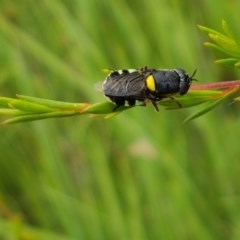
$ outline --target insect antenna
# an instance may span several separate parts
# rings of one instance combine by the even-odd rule
[[[195,70],[191,76],[189,77],[191,81],[199,81],[195,78],[193,78],[195,75],[197,71],[197,69],[195,69]]]

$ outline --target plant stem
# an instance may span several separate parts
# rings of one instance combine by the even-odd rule
[[[192,85],[190,89],[193,90],[203,90],[216,89],[214,90],[221,89],[237,87],[240,87],[240,80],[235,80],[233,81],[228,81],[220,82],[205,84]]]

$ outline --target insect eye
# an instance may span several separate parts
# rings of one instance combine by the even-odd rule
[[[156,91],[156,87],[155,82],[153,75],[149,75],[146,79],[146,83],[147,89],[153,92]]]

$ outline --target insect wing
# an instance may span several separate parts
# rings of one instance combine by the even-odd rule
[[[134,71],[134,72],[117,75],[118,74],[110,74],[104,82],[103,85],[103,90],[105,95],[108,96],[120,97],[137,98],[144,99],[145,97],[145,79],[144,75],[137,71]]]

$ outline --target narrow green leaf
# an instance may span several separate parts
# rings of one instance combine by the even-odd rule
[[[236,92],[240,90],[240,88],[238,87],[236,87],[231,90],[231,91],[224,95],[222,96],[224,97],[220,98],[207,106],[206,106],[199,111],[191,115],[183,121],[185,122],[183,123],[189,122],[189,121],[201,116],[202,115],[210,111],[210,110],[214,108],[222,102],[227,99],[232,95],[236,93]]]
[[[199,29],[204,32],[208,34],[210,33],[213,34],[221,34],[221,33],[213,29],[200,25],[198,25]]]
[[[205,102],[211,101],[215,101],[222,93],[221,91],[214,91],[206,90],[202,91],[198,90],[190,90],[186,95],[174,98],[175,99],[168,98],[164,99],[159,102],[159,105],[165,106],[165,109],[170,110],[182,108],[186,108],[201,104]]]
[[[57,118],[64,117],[72,115],[76,115],[77,114],[76,112],[68,111],[62,111],[60,112],[51,112],[47,113],[31,114],[20,116],[9,119],[2,122],[2,124],[9,124],[22,122],[38,120],[50,118]]]
[[[215,61],[215,63],[220,64],[226,65],[230,65],[231,66],[236,64],[239,60],[235,58],[226,58],[224,59],[220,59]]]
[[[221,51],[225,51],[229,54],[236,57],[240,57],[240,48],[239,46],[234,40],[227,37],[223,35],[209,34],[209,37],[223,50]]]
[[[213,49],[218,51],[226,53],[224,50],[214,43],[209,42],[205,42],[204,45],[205,46]]]
[[[13,98],[1,97],[0,98],[0,107],[7,108],[9,108],[9,102],[13,100]]]
[[[240,43],[238,38],[234,33],[228,24],[225,20],[222,20],[222,27],[227,36],[232,39],[239,45],[239,43]]]
[[[40,113],[45,112],[49,112],[53,110],[52,108],[39,104],[35,103],[31,103],[29,102],[16,99],[12,99],[9,103],[9,106],[12,108],[14,108],[28,112],[36,112]]]
[[[84,108],[90,104],[82,103],[72,103],[60,101],[51,100],[40,98],[33,97],[22,95],[17,95],[18,98],[22,100],[24,100],[28,102],[40,104],[47,106],[51,108],[60,109],[67,109],[80,108],[78,109]]]
[[[186,123],[203,115],[208,112],[214,108],[224,100],[224,98],[222,98],[212,103],[207,106],[206,106],[199,111],[191,115],[185,119],[183,123]]]
[[[113,109],[114,111],[115,112],[120,112],[127,109],[134,107],[132,106],[122,106],[120,107],[115,110],[114,109],[117,106],[112,102],[108,101],[105,102],[102,102],[90,105],[90,106],[84,109],[81,113],[85,113],[100,114],[108,114],[113,112]]]
[[[20,110],[16,109],[1,108],[0,109],[0,115],[8,115],[6,116],[14,115],[15,116],[24,114],[24,112]]]
[[[239,61],[233,65],[236,67],[239,68],[240,66],[240,61]]]
[[[226,34],[223,34],[212,29],[201,26],[199,26],[199,29],[208,34],[210,39],[214,42],[206,42],[204,45],[213,49],[224,53],[230,57],[228,57],[215,61],[215,63],[219,64],[230,65],[239,68],[240,66],[239,64],[240,60],[240,40],[232,30],[225,20],[222,20],[222,27],[225,33]]]

